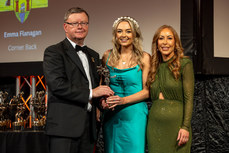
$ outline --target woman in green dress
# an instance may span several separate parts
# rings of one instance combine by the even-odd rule
[[[190,151],[192,138],[191,127],[191,121],[193,106],[194,84],[194,77],[192,61],[188,58],[184,57],[183,50],[180,40],[176,31],[172,27],[167,25],[162,25],[156,32],[154,36],[152,44],[152,48],[151,69],[149,74],[148,83],[150,90],[152,105],[149,112],[147,130],[147,135],[148,147],[149,153],[189,153]]]

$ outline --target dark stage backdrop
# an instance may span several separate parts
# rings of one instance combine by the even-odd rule
[[[181,0],[181,38],[183,46],[187,55],[191,55],[193,58],[195,71],[197,74],[218,75],[229,75],[229,70],[227,67],[229,64],[229,58],[228,39],[225,37],[229,35],[229,30],[228,28],[229,22],[227,14],[229,14],[229,10],[227,8],[229,5],[229,0],[191,0],[189,1]]]
[[[191,153],[229,153],[229,77],[227,76],[200,75],[196,75],[195,87],[194,102],[194,108],[192,120],[193,139],[192,144]]]

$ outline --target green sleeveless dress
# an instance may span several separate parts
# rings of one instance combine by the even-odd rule
[[[149,113],[147,129],[147,135],[148,147],[149,153],[189,153],[190,151],[192,138],[191,127],[191,121],[193,106],[194,84],[194,77],[192,61],[186,57],[181,60],[181,68],[180,72],[181,76],[179,80],[175,80],[172,73],[168,67],[168,62],[162,62],[160,65],[154,81],[150,87],[150,91],[152,103]],[[185,145],[179,146],[177,141],[178,133],[180,128],[188,130],[190,135],[189,140]],[[159,99],[159,93],[162,92],[164,98],[163,100]]]
[[[147,122],[148,108],[146,103],[143,101],[141,102],[125,105],[116,106],[114,111],[110,110],[104,112],[104,124],[103,128],[104,138],[104,149],[105,153],[145,153],[146,127]],[[110,72],[110,87],[115,93],[115,95],[119,95],[121,97],[129,96],[142,90],[142,72],[139,65],[132,68],[122,69],[112,68],[111,66],[107,65]]]

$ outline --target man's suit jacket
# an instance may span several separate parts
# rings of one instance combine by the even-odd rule
[[[87,106],[89,99],[89,83],[85,72],[80,59],[77,53],[67,38],[55,45],[49,47],[45,50],[44,55],[43,68],[47,85],[48,85],[48,108],[47,112],[46,133],[48,135],[71,137],[75,138],[81,136],[84,130],[85,126],[85,122],[87,115]],[[87,54],[90,70],[90,75],[93,89],[99,85],[99,76],[97,72],[97,66],[100,64],[99,55],[98,53],[89,48]],[[91,115],[91,126],[93,134],[93,138],[96,139],[95,101],[93,101],[93,105]]]

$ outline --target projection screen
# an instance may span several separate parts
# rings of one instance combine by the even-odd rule
[[[229,11],[228,7],[229,5],[229,1],[227,0],[214,0],[214,57],[216,57],[229,58],[229,52],[227,48],[228,40],[227,36],[229,35],[229,22],[228,17]]]
[[[93,0],[95,1],[87,0],[62,0],[58,1],[54,0],[0,0],[0,16],[1,20],[0,31],[0,66],[6,66],[10,64],[12,69],[14,63],[16,64],[25,63],[22,65],[27,66],[32,62],[42,63],[44,50],[49,46],[59,42],[65,38],[65,34],[63,28],[63,18],[66,11],[71,7],[76,6],[84,8],[90,14],[89,29],[89,33],[85,41],[85,44],[97,51],[102,56],[104,52],[112,47],[111,40],[112,38],[111,31],[114,20],[121,16],[130,16],[135,18],[139,22],[143,37],[143,46],[144,50],[150,53],[151,51],[151,43],[155,30],[160,26],[164,24],[172,25],[180,35],[180,0],[140,0],[142,1],[136,0],[116,0],[112,1],[108,0]],[[9,69],[5,68],[3,71],[1,68],[1,75],[8,75],[2,73],[8,73]],[[11,71],[21,71],[21,68]],[[27,75],[33,75],[28,72]]]

